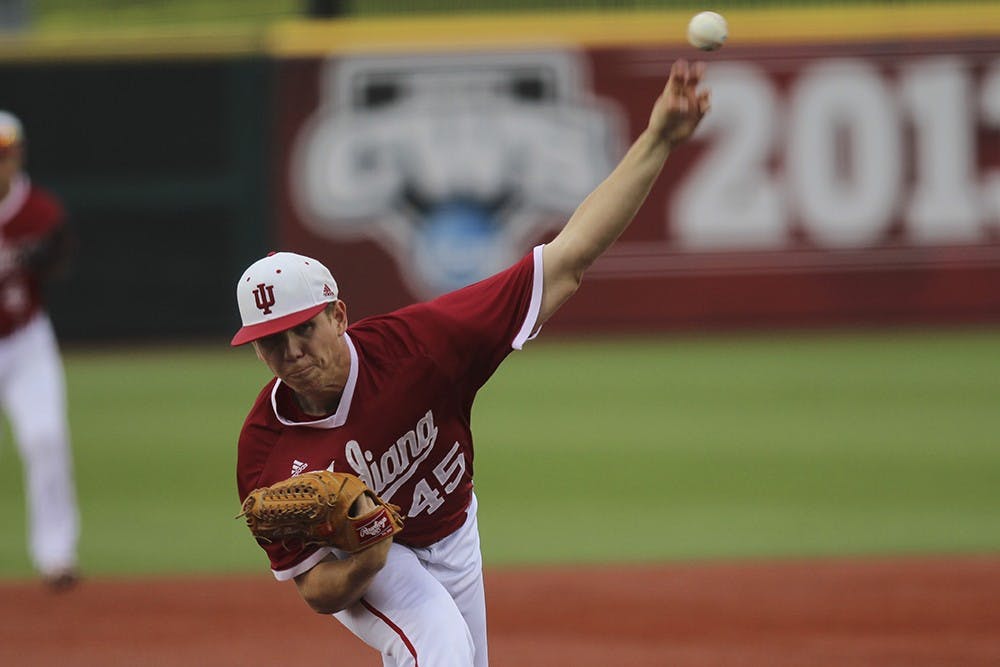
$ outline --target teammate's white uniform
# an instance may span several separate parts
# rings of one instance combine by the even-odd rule
[[[355,473],[384,500],[400,505],[407,520],[390,548],[387,563],[376,575],[360,602],[334,615],[338,620],[382,655],[385,666],[484,667],[488,664],[485,600],[473,481],[473,451],[470,420],[473,397],[512,349],[520,349],[536,327],[542,291],[541,246],[511,268],[491,278],[431,301],[363,320],[349,327],[346,334],[351,360],[350,374],[335,413],[322,418],[310,417],[299,409],[286,385],[276,378],[264,387],[248,417],[240,437],[237,476],[241,501],[252,489],[269,485],[303,471],[328,469]],[[327,548],[265,544],[274,574],[280,580],[289,580],[311,569],[332,552]],[[260,290],[259,308],[267,307],[264,284],[249,282],[244,289]]]
[[[8,192],[0,201],[0,406],[8,418],[23,462],[29,522],[29,551],[36,569],[45,577],[54,580],[76,569],[79,522],[73,479],[63,371],[57,343],[50,321],[43,308],[39,278],[25,259],[25,250],[43,245],[64,223],[63,209],[52,195],[32,185],[22,172],[14,177]]]

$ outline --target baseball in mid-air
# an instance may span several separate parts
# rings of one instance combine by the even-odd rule
[[[688,41],[696,48],[707,51],[713,51],[723,46],[728,34],[728,27],[725,18],[718,13],[710,11],[704,11],[693,16],[688,25],[687,32]]]

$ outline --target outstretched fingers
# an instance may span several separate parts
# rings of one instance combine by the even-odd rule
[[[691,64],[681,58],[671,64],[670,73],[663,92],[654,105],[650,118],[650,128],[673,144],[686,140],[691,134],[710,107],[709,91],[699,89],[706,69],[705,64],[701,62]]]
[[[686,87],[688,77],[690,73],[687,61],[679,59],[672,64],[666,87],[667,91],[676,95],[682,95]]]
[[[710,93],[706,90],[699,92],[697,99],[697,105],[700,115],[704,116],[710,110],[711,106]]]
[[[706,69],[706,66],[704,62],[699,61],[699,62],[694,63],[689,72],[688,80],[691,86],[696,88],[700,83]]]
[[[672,64],[669,77],[666,86],[666,92],[675,98],[681,111],[694,110],[700,111],[702,107],[701,100],[703,93],[698,89],[705,71],[705,63],[701,62],[690,64],[685,60],[679,59]]]

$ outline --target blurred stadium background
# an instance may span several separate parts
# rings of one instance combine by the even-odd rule
[[[112,21],[117,25],[128,23],[143,24],[157,23],[194,24],[216,23],[265,24],[278,19],[303,17],[326,18],[336,17],[387,16],[461,12],[468,13],[486,12],[592,10],[610,11],[654,9],[703,10],[707,3],[689,0],[351,0],[186,0],[96,0],[85,4],[69,0],[4,0],[5,13],[20,25],[42,30],[62,26],[77,30],[84,26],[105,27]],[[867,3],[862,0],[809,0],[805,2],[789,0],[735,0],[716,6],[720,9],[771,6],[832,5],[842,7]],[[886,5],[910,5],[928,0],[889,0]]]
[[[536,344],[511,358],[482,393],[475,412],[481,521],[487,564],[863,554],[995,552],[1000,548],[1000,89],[1000,13],[995,2],[742,2],[714,5],[730,19],[731,44],[707,56],[716,97],[712,126],[675,158],[633,227]],[[703,2],[355,2],[271,0],[0,0],[0,107],[17,112],[27,127],[31,176],[64,198],[82,243],[73,273],[51,288],[51,313],[64,344],[81,510],[83,571],[102,574],[259,571],[267,566],[238,521],[233,467],[238,426],[266,376],[251,352],[226,347],[237,320],[231,285],[247,263],[275,246],[320,256],[331,264],[355,319],[467,282],[545,239],[610,167],[639,129],[671,59],[700,57],[683,41],[686,20]],[[0,441],[0,578],[28,577],[20,467],[9,436]],[[538,503],[560,508],[561,525],[524,525]],[[626,553],[597,537],[612,530],[641,533]],[[621,489],[615,507],[594,496]]]

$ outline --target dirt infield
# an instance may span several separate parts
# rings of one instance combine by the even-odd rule
[[[487,571],[492,664],[500,667],[681,666],[808,666],[948,667],[1000,665],[1000,555],[979,557],[890,560],[840,560],[663,566],[497,570]],[[309,612],[290,584],[277,584],[264,573],[255,577],[136,580],[89,579],[70,592],[53,595],[35,582],[0,583],[0,665],[33,666],[249,667],[280,664],[380,666],[377,654],[346,633],[335,621]]]

